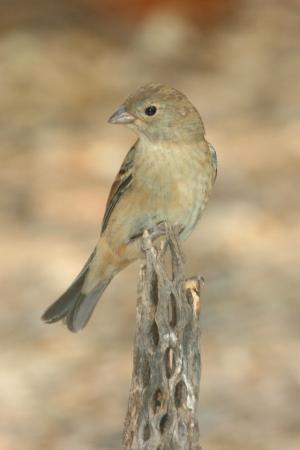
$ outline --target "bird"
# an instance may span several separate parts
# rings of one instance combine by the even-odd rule
[[[137,135],[137,140],[128,152],[112,185],[108,198],[98,241],[92,253],[81,271],[67,290],[44,312],[42,319],[47,323],[63,321],[71,332],[77,332],[83,329],[90,318],[99,299],[108,285],[115,275],[135,260],[143,258],[141,247],[141,237],[145,230],[154,230],[162,223],[179,226],[181,240],[187,239],[197,224],[206,205],[217,175],[217,157],[215,149],[205,138],[205,131],[202,119],[198,111],[183,93],[172,87],[157,83],[149,83],[140,87],[127,98],[109,119],[108,123],[125,125]]]

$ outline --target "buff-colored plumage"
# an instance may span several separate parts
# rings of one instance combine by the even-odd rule
[[[216,177],[217,163],[215,149],[205,140],[202,120],[198,112],[185,96],[175,89],[157,84],[149,84],[142,87],[129,97],[110,119],[110,123],[124,123],[138,135],[138,139],[128,153],[114,182],[107,203],[100,238],[92,254],[81,272],[66,292],[44,313],[43,318],[46,322],[50,323],[63,319],[71,331],[78,331],[85,326],[99,298],[115,274],[132,262],[141,257],[140,244],[140,237],[145,229],[154,230],[159,223],[166,220],[172,224],[181,225],[181,239],[187,238],[197,223],[206,204]]]

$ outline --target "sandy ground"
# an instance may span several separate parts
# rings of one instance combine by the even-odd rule
[[[135,138],[128,130],[107,125],[106,119],[129,92],[137,86],[149,80],[166,82],[185,92],[199,109],[206,125],[207,137],[218,150],[219,174],[215,190],[201,223],[184,247],[187,259],[186,274],[202,273],[206,279],[202,320],[201,440],[204,450],[298,450],[300,446],[299,410],[300,406],[299,205],[300,186],[299,167],[300,96],[299,81],[299,2],[241,2],[235,14],[220,26],[203,32],[174,14],[160,13],[145,19],[124,37],[124,30],[108,33],[104,26],[95,26],[96,18],[88,16],[80,21],[56,21],[47,9],[47,20],[29,20],[20,13],[15,22],[8,13],[1,15],[0,65],[1,221],[0,245],[1,255],[0,349],[1,353],[0,388],[0,448],[4,450],[111,450],[119,448],[131,374],[138,264],[133,265],[118,276],[108,288],[87,329],[79,335],[70,334],[62,325],[46,326],[39,319],[45,307],[66,288],[83,264],[96,241],[109,187],[127,150]]]

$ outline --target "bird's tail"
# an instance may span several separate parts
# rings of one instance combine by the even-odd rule
[[[92,256],[78,276],[64,294],[46,310],[41,319],[48,323],[52,323],[63,320],[71,332],[77,332],[85,327],[99,299],[111,280],[111,278],[101,280],[94,289],[87,293],[82,293],[82,288],[87,274],[89,270],[89,266],[92,259]]]

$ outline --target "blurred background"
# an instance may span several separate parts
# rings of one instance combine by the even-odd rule
[[[85,261],[97,239],[110,185],[127,151],[136,138],[127,129],[108,125],[107,118],[133,89],[148,81],[167,83],[185,92],[202,114],[206,126],[207,138],[218,150],[219,173],[215,189],[201,223],[183,248],[187,257],[186,274],[202,273],[206,281],[203,293],[202,331],[201,440],[204,450],[300,450],[300,411],[299,201],[300,189],[299,164],[300,98],[299,79],[300,3],[292,0],[188,0],[182,1],[140,0],[0,0],[0,145],[1,219],[0,386],[0,448],[4,450],[111,450],[119,448],[131,377],[138,264],[131,266],[111,283],[85,331],[75,336],[60,324],[48,326],[39,321],[42,312],[68,286]]]

